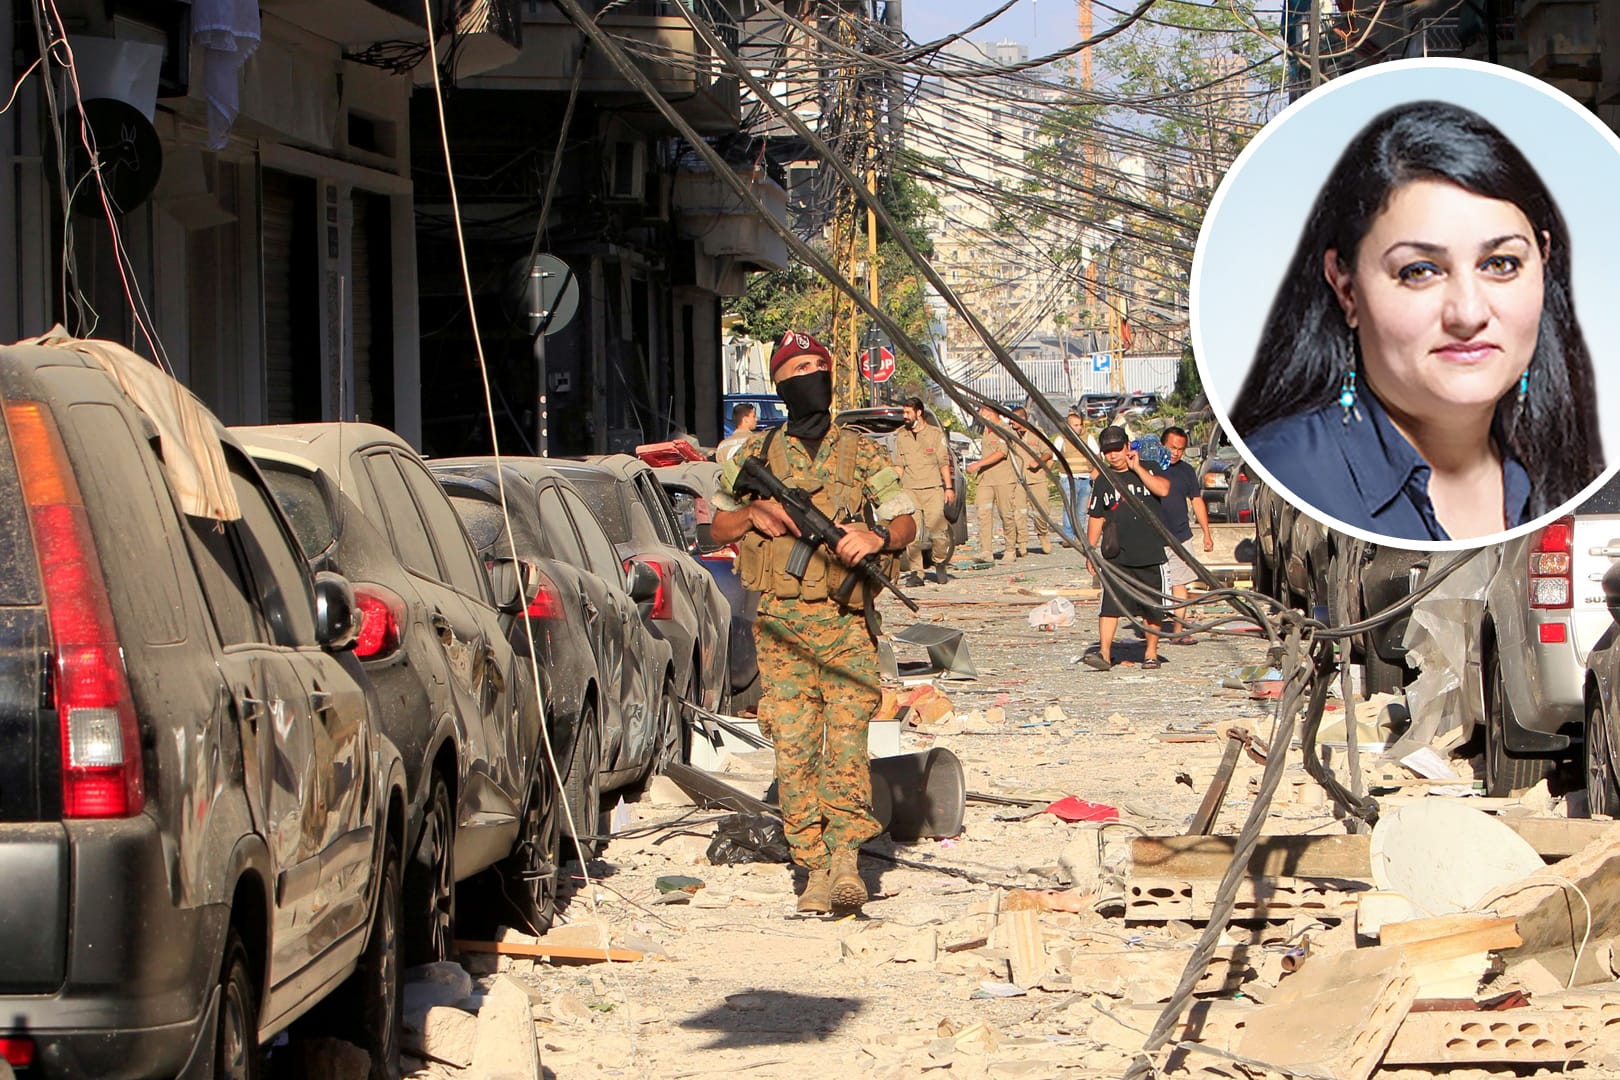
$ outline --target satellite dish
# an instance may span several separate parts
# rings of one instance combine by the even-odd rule
[[[580,290],[578,277],[567,263],[553,255],[541,254],[536,257],[524,273],[523,293],[528,332],[531,337],[540,335],[551,336],[566,327],[577,312]],[[519,272],[523,274],[524,268],[520,261]]]
[[[162,172],[162,149],[152,122],[133,104],[110,98],[93,98],[82,102],[82,115],[100,163],[100,186],[91,174],[90,152],[77,136],[81,129],[79,108],[69,113],[65,126],[73,140],[70,170],[74,209],[81,214],[101,215],[101,188],[105,189],[114,213],[122,215],[144,203],[155,190]]]

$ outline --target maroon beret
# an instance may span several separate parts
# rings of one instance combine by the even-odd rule
[[[831,362],[830,352],[813,336],[807,333],[796,331],[788,331],[779,339],[777,347],[770,359],[769,368],[770,377],[775,380],[778,369],[789,360],[802,355],[815,355]]]

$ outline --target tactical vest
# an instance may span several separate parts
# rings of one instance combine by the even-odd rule
[[[824,546],[817,548],[810,558],[802,581],[787,573],[788,562],[799,539],[790,534],[772,539],[751,528],[738,543],[737,571],[745,589],[771,594],[781,599],[824,600],[836,594],[851,571]],[[767,469],[787,486],[810,492],[813,505],[846,529],[867,531],[863,511],[866,502],[863,483],[857,477],[860,435],[846,429],[836,429],[832,437],[837,440],[832,451],[835,475],[831,481],[821,481],[807,468],[795,471],[790,463],[785,441],[776,437],[780,431],[774,428],[764,439],[764,458]],[[862,609],[868,601],[865,583],[856,583],[847,603],[853,609]],[[890,555],[880,557],[885,573],[892,578],[897,559]]]

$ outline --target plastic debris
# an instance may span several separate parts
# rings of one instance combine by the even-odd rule
[[[790,855],[781,824],[777,820],[764,816],[738,813],[729,815],[717,823],[714,837],[705,854],[712,865],[731,865],[749,863],[788,863]],[[664,879],[660,879],[660,889]]]
[[[1031,628],[1050,630],[1072,626],[1075,618],[1075,608],[1072,602],[1066,598],[1059,595],[1029,611],[1028,621]]]
[[[1095,803],[1072,796],[1068,796],[1047,806],[1044,812],[1049,813],[1066,822],[1109,822],[1119,820],[1119,812],[1117,808],[1105,804]]]

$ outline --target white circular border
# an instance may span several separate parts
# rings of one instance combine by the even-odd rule
[[[1241,172],[1272,134],[1322,100],[1365,81],[1393,76],[1404,79],[1416,68],[1428,73],[1446,67],[1497,78],[1532,89],[1585,122],[1613,150],[1620,163],[1620,136],[1572,98],[1540,79],[1504,66],[1457,58],[1418,58],[1386,62],[1330,80],[1288,105],[1246,144],[1222,179],[1207,210],[1195,246],[1189,289],[1189,321],[1195,361],[1204,390],[1223,432],[1270,488],[1304,513],[1334,529],[1376,544],[1410,550],[1440,551],[1467,550],[1499,543],[1531,532],[1576,509],[1620,470],[1620,393],[1604,394],[1607,366],[1594,348],[1592,358],[1598,403],[1598,416],[1607,466],[1601,475],[1571,500],[1531,522],[1486,537],[1447,541],[1419,540],[1375,533],[1338,521],[1280,483],[1249,450],[1227,421],[1226,379],[1212,371],[1202,332],[1200,288],[1214,220]],[[1421,97],[1411,96],[1405,100],[1439,99],[1475,109],[1500,128],[1497,118],[1464,101],[1427,91]],[[1281,261],[1284,274],[1300,238],[1297,230],[1279,239],[1287,245]],[[1329,171],[1360,128],[1346,132],[1327,162]],[[1230,388],[1236,393],[1252,365],[1252,350]],[[1558,205],[1580,249],[1580,240],[1567,205],[1560,200]],[[1366,115],[1363,124],[1399,101],[1376,104]],[[1559,186],[1547,179],[1545,164],[1530,159],[1550,190]],[[1586,311],[1596,310],[1600,297],[1586,296]],[[1320,190],[1320,182],[1308,192],[1307,212]],[[1572,290],[1578,299],[1581,291],[1572,264]],[[1264,294],[1268,311],[1279,281]],[[1580,315],[1583,309],[1577,298],[1574,309]],[[1605,410],[1604,402],[1613,402],[1616,408]],[[1256,344],[1263,329],[1254,334]]]

